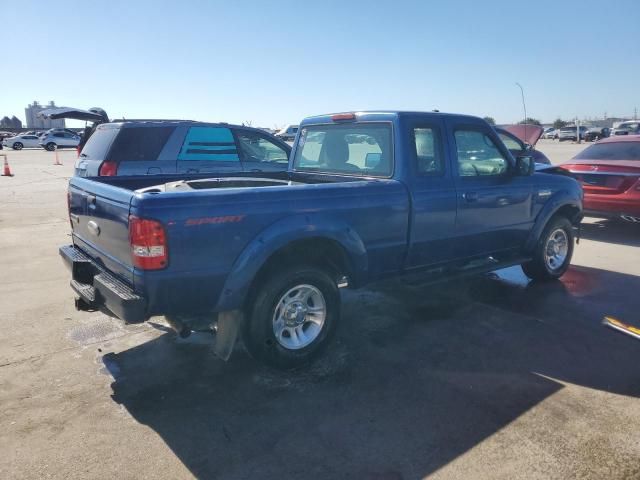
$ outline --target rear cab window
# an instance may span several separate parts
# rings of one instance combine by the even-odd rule
[[[360,176],[390,177],[393,171],[393,157],[392,128],[389,122],[363,122],[362,123],[310,125],[301,128],[300,135],[293,164],[294,171],[303,172],[312,172]]]

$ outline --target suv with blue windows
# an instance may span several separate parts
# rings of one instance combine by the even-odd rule
[[[145,120],[107,123],[98,126],[83,148],[75,167],[75,175],[83,177],[102,176],[162,174],[200,174],[242,172],[274,172],[286,170],[291,146],[259,129],[222,123],[216,124],[189,121]]]

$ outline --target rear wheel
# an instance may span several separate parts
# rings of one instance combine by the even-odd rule
[[[252,357],[271,366],[279,368],[292,368],[306,364],[322,352],[327,345],[339,319],[340,301],[339,292],[335,282],[324,270],[314,266],[293,266],[271,275],[262,281],[252,303],[248,308],[243,334],[243,339],[246,347]]]
[[[50,142],[46,144],[45,149],[48,151],[52,151],[56,150],[57,145],[53,142]]]
[[[571,223],[566,217],[560,216],[551,219],[545,228],[535,248],[532,261],[522,264],[522,268],[525,274],[530,278],[536,280],[550,280],[559,278],[565,273],[570,264],[573,252],[574,244],[574,238],[573,227]]]
[[[23,144],[19,142],[15,142],[12,147],[15,150],[21,150],[23,148]]]

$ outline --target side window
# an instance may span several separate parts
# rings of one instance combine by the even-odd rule
[[[113,143],[109,155],[109,160],[118,162],[125,161],[156,161],[170,135],[175,129],[175,127],[126,127],[119,129],[119,133]]]
[[[233,136],[229,128],[221,127],[191,127],[188,132],[178,156],[178,161],[212,161],[239,162],[239,156]]]
[[[64,138],[64,133],[54,133],[53,136],[57,138]]]
[[[431,128],[414,128],[413,133],[415,144],[417,167],[417,173],[420,175],[433,176],[442,175],[444,172],[444,166],[440,144],[440,139],[438,133]]]
[[[244,155],[245,161],[262,162],[288,163],[288,154],[284,149],[267,139],[253,132],[241,131],[235,130],[239,145]]]
[[[502,175],[507,172],[508,166],[508,161],[502,154],[493,141],[488,135],[480,131],[474,130],[458,130],[454,133],[456,145],[458,166],[458,174],[463,177],[486,176],[493,176]]]

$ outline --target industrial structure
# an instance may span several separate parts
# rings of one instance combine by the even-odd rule
[[[42,105],[35,101],[25,108],[25,113],[27,128],[36,129],[65,128],[65,119],[54,119],[56,120],[41,118],[38,114],[40,111],[51,108],[57,107],[54,101],[50,101],[48,105]]]

